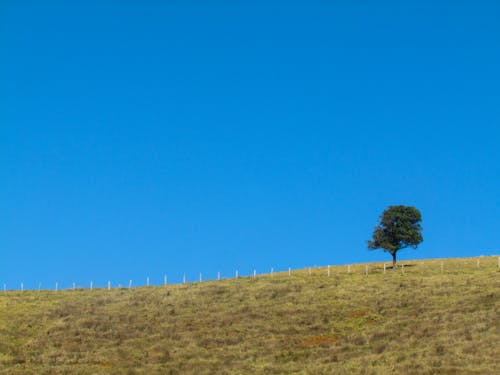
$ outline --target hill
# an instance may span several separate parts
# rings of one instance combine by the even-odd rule
[[[0,374],[303,374],[403,374],[433,374],[437,373],[500,374],[499,354],[499,316],[500,299],[498,257],[481,257],[479,267],[476,259],[445,259],[443,272],[440,260],[405,261],[404,271],[383,270],[383,264],[367,263],[369,274],[365,275],[365,264],[352,265],[349,273],[346,266],[332,268],[328,277],[326,267],[293,271],[290,277],[287,272],[250,277],[136,289],[40,291],[12,291],[0,293]]]

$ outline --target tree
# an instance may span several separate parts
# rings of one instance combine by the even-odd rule
[[[420,211],[414,207],[410,206],[400,206],[389,206],[382,214],[380,218],[380,223],[375,228],[372,236],[372,240],[368,240],[368,248],[373,250],[377,249],[381,249],[391,254],[393,258],[393,268],[396,268],[396,253],[403,248],[411,247],[415,249],[423,241],[423,237],[421,233],[422,229],[420,223],[422,219]]]

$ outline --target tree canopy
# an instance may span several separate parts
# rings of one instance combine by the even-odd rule
[[[371,240],[368,241],[368,249],[381,249],[391,254],[393,258],[393,267],[396,268],[396,253],[401,249],[409,247],[416,248],[423,240],[421,223],[422,219],[420,211],[416,207],[399,205],[400,206],[390,206],[384,211],[380,217],[380,223],[375,228]]]

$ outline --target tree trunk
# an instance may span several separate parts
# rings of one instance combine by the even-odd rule
[[[395,252],[391,253],[391,254],[393,258],[393,269],[397,269],[396,254],[396,252]]]

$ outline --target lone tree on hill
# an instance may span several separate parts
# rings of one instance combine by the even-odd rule
[[[372,240],[368,240],[368,248],[373,250],[376,249],[381,249],[391,254],[393,258],[393,268],[396,268],[396,253],[403,248],[411,247],[415,249],[423,241],[423,237],[421,233],[422,229],[420,223],[422,219],[420,211],[414,207],[410,206],[401,206],[389,206],[382,214],[380,218],[380,224],[376,226],[373,233]]]

